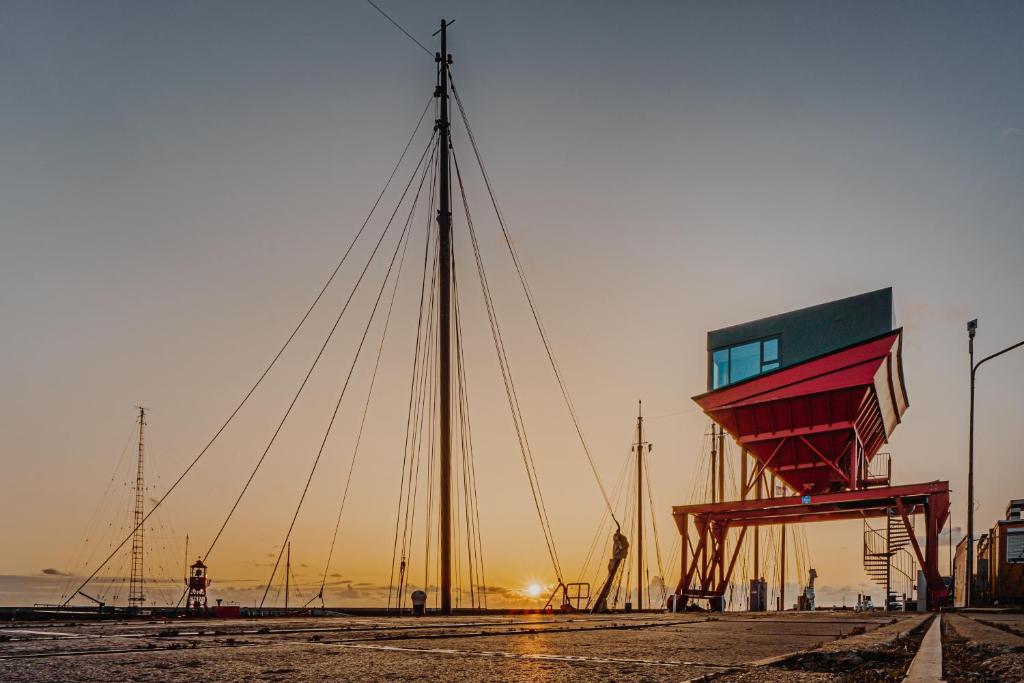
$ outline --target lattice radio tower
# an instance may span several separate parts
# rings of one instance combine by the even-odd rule
[[[141,607],[145,604],[144,585],[144,449],[145,408],[139,405],[139,433],[134,512],[134,529],[132,541],[132,556],[128,603],[129,607]]]

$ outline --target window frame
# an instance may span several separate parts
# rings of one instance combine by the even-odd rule
[[[779,369],[781,365],[782,348],[781,335],[775,334],[709,350],[708,382],[712,390],[715,390],[757,377]],[[758,347],[758,372],[738,380],[733,381],[733,350],[742,347],[751,345],[756,343]],[[726,361],[724,373],[726,379],[724,383],[715,385],[715,376],[719,366],[715,363],[715,355],[726,351]],[[765,361],[765,343],[775,341],[775,360]]]

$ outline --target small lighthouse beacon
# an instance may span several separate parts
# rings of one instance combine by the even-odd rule
[[[195,563],[191,565],[189,576],[187,582],[188,592],[186,605],[188,609],[197,613],[206,611],[208,607],[207,602],[207,588],[210,584],[210,580],[207,576],[207,567],[201,559],[197,559]]]

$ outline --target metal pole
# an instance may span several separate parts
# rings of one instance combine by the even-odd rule
[[[638,401],[637,438],[636,450],[637,456],[637,576],[637,611],[643,610],[643,586],[644,582],[643,571],[643,451],[644,442],[643,437],[642,401]]]
[[[966,580],[964,601],[965,607],[970,607],[972,600],[972,588],[974,568],[973,553],[974,495],[974,426],[975,404],[975,378],[976,368],[974,364],[974,338],[977,324],[976,320],[968,323],[969,341],[970,376],[970,401],[969,434],[968,494],[967,525],[967,535]]]
[[[725,440],[724,437],[725,433],[723,428],[719,428],[718,441],[718,501],[723,503],[725,498],[724,453]]]
[[[290,552],[291,544],[289,540],[287,547],[286,569],[285,586],[285,599],[284,606],[286,610],[289,606],[290,570]]]
[[[753,559],[753,572],[755,580],[760,580],[760,541],[759,526],[754,526]],[[755,494],[757,499],[761,499],[763,494],[762,489],[763,474],[757,474]],[[754,467],[757,467],[756,462]]]
[[[451,556],[452,552],[451,523],[452,519],[451,500],[451,404],[450,337],[451,327],[450,312],[452,235],[451,226],[449,152],[449,138],[448,65],[452,62],[447,52],[446,21],[441,20],[441,51],[437,55],[439,82],[435,94],[439,101],[440,117],[437,122],[439,137],[439,207],[437,215],[439,230],[438,286],[439,290],[439,407],[440,455],[439,459],[440,513],[440,584],[441,614],[448,615],[452,614],[451,595]]]
[[[717,503],[717,487],[716,483],[717,479],[716,470],[717,463],[716,436],[716,424],[712,422],[712,427],[711,440],[712,444],[711,453],[711,503]]]
[[[785,611],[785,605],[786,555],[786,526],[784,523],[781,527],[780,556],[780,582],[779,605],[779,611]]]
[[[720,427],[718,441],[718,485],[719,493],[718,498],[719,502],[724,502],[725,498],[724,454],[725,438],[725,429]],[[724,547],[727,530],[723,530],[721,540],[721,545],[720,552],[722,556],[722,560],[719,564],[719,581],[724,583],[726,570],[724,561],[725,549]],[[724,601],[723,603],[723,612],[724,610]]]
[[[741,483],[740,490],[740,500],[742,501],[746,500],[748,491],[747,490],[748,468],[748,453],[746,449],[742,449],[740,457],[741,463],[741,474],[740,479]]]
[[[986,362],[1024,345],[1024,341],[1021,341],[982,359],[975,364],[973,342],[977,327],[977,319],[968,322],[967,326],[969,335],[969,350],[971,367],[970,376],[970,413],[969,446],[968,499],[967,522],[968,528],[967,561],[965,601],[965,606],[970,607],[972,603],[974,568],[973,554],[974,538],[974,433],[975,401],[975,384],[977,370]]]

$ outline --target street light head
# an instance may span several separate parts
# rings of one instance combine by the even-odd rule
[[[969,338],[973,339],[975,335],[978,325],[977,319],[972,319],[967,324],[967,329],[969,336]]]

